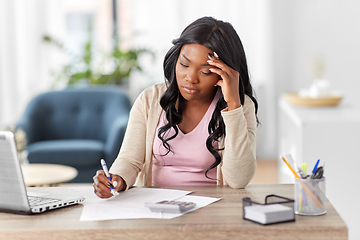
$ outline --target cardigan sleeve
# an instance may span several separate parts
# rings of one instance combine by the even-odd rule
[[[110,169],[111,173],[120,175],[123,178],[127,185],[127,189],[126,190],[134,184],[139,173],[143,168],[145,159],[146,143],[146,116],[145,112],[146,108],[145,100],[145,96],[144,91],[136,100],[131,110],[127,127],[122,145],[119,153],[113,164]]]
[[[221,112],[225,123],[226,133],[224,140],[224,149],[222,155],[222,161],[221,170],[224,182],[233,188],[243,188],[250,182],[254,175],[256,170],[256,127],[257,123],[255,113],[255,106],[252,100],[247,96],[246,96],[244,105],[236,109],[229,111],[226,109]]]
[[[152,177],[152,146],[154,137],[156,132],[156,128],[162,109],[159,103],[161,97],[167,88],[166,83],[154,85],[144,90],[136,100],[131,110],[127,127],[122,145],[119,153],[110,170],[110,172],[121,176],[127,184],[127,189],[132,186],[138,180],[139,185],[145,185],[150,186]]]

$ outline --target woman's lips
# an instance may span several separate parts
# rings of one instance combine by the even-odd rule
[[[188,93],[190,94],[194,94],[195,93],[199,91],[195,88],[185,86],[181,87]]]

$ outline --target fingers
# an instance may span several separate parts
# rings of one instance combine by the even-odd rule
[[[210,68],[209,70],[214,73],[219,75],[221,78],[217,85],[221,86],[224,84],[224,80],[226,84],[233,84],[234,80],[237,83],[239,80],[239,73],[234,69],[225,64],[218,56],[214,51],[214,54],[208,54],[208,56],[209,60],[207,61],[209,65],[214,66],[214,68]]]
[[[218,75],[222,78],[215,84],[220,86],[223,94],[224,98],[228,105],[228,110],[232,110],[237,108],[241,106],[239,91],[239,73],[234,69],[225,64],[218,56],[214,51],[214,54],[209,54],[209,60],[207,61],[209,65],[213,67],[208,70]]]
[[[112,179],[112,183],[114,187],[114,188],[117,192],[122,191],[124,191],[126,189],[126,185],[124,180],[120,176],[116,174],[112,174],[110,173]]]
[[[98,170],[93,178],[94,183],[93,184],[94,192],[98,197],[103,198],[109,198],[113,196],[110,189],[110,182],[114,188],[116,192],[123,191],[126,189],[126,184],[124,180],[119,175],[115,174],[110,174],[112,180],[111,183],[110,181],[106,176],[103,170]]]
[[[218,56],[214,51],[214,54],[208,54],[208,56],[209,60],[206,62],[210,63],[208,64],[217,68],[213,68],[209,69],[210,71],[215,73],[221,76],[222,78],[231,77],[235,75],[236,75],[237,71],[233,69],[224,63]]]
[[[93,184],[94,192],[98,197],[103,198],[109,198],[113,196],[113,195],[110,190],[110,188],[108,184],[110,182],[107,178],[103,170],[98,170],[93,178],[94,183]]]

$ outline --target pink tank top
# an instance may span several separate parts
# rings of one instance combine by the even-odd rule
[[[209,136],[208,131],[208,125],[211,118],[217,102],[220,97],[220,91],[218,91],[204,116],[197,126],[190,132],[185,134],[178,128],[179,132],[175,139],[168,141],[172,151],[164,156],[167,150],[163,145],[156,133],[155,139],[154,137],[153,152],[155,159],[153,165],[152,180],[153,186],[160,187],[169,186],[192,185],[212,185],[216,184],[216,176],[216,168],[209,171],[207,175],[210,179],[205,176],[206,170],[215,162],[215,158],[208,150],[206,146],[206,140]],[[157,129],[157,133],[159,128],[167,123],[167,120],[165,116],[165,111],[162,112]],[[175,131],[171,128],[168,133],[170,137]],[[215,147],[217,149],[217,143]]]

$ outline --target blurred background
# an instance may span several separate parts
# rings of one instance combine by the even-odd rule
[[[171,46],[171,41],[178,36],[185,27],[194,20],[203,16],[211,16],[232,23],[243,42],[247,56],[252,81],[259,103],[259,118],[262,123],[258,131],[258,157],[266,159],[276,159],[278,154],[277,133],[277,101],[284,92],[293,91],[308,87],[316,77],[313,70],[318,61],[322,61],[324,65],[323,77],[330,80],[333,88],[342,91],[345,96],[343,102],[359,102],[358,59],[360,36],[357,26],[360,2],[354,0],[340,1],[314,0],[298,1],[276,0],[225,0],[221,1],[209,0],[189,1],[169,0],[86,0],[16,0],[10,1],[0,0],[0,129],[12,124],[20,118],[28,101],[36,95],[49,89],[65,87],[67,83],[58,81],[64,66],[83,54],[85,43],[91,38],[92,63],[91,67],[100,71],[111,71],[112,65],[102,61],[100,55],[110,52],[114,45],[114,34],[118,34],[121,47],[125,49],[148,49],[152,54],[143,54],[138,58],[142,71],[132,71],[128,81],[128,89],[132,102],[144,88],[155,83],[163,82],[162,63],[164,55]],[[67,54],[54,44],[44,40],[45,35],[62,44],[71,55]],[[77,69],[86,67],[82,65],[77,63]]]
[[[132,103],[141,91],[151,85],[163,82],[162,62],[165,54],[172,45],[172,40],[178,37],[184,28],[199,17],[210,16],[232,23],[241,38],[246,52],[253,86],[259,103],[259,119],[262,125],[258,127],[257,143],[257,157],[265,161],[278,161],[279,153],[291,153],[299,161],[314,161],[319,157],[334,159],[334,164],[327,162],[327,173],[338,178],[328,178],[328,185],[343,188],[339,181],[337,160],[352,159],[358,146],[360,111],[359,79],[360,32],[359,28],[360,2],[356,0],[305,0],[299,1],[277,0],[150,0],[0,0],[0,129],[16,124],[31,99],[38,94],[57,89],[62,89],[71,85],[84,86],[91,84],[117,84],[126,89]],[[331,89],[342,93],[343,99],[338,107],[322,109],[312,109],[295,107],[282,101],[284,94],[308,88],[316,79],[326,79],[331,85]],[[335,188],[328,188],[328,196],[349,224],[349,218],[338,195]],[[266,165],[264,169],[259,169],[260,174],[269,180],[266,174],[278,170],[272,165]],[[279,168],[279,182],[288,182],[283,176],[293,177],[288,170]],[[125,60],[125,64],[119,64],[119,60]],[[356,174],[350,176],[355,181]],[[113,79],[122,79],[116,83]],[[343,179],[350,179],[348,174]],[[358,199],[353,196],[347,199]]]

